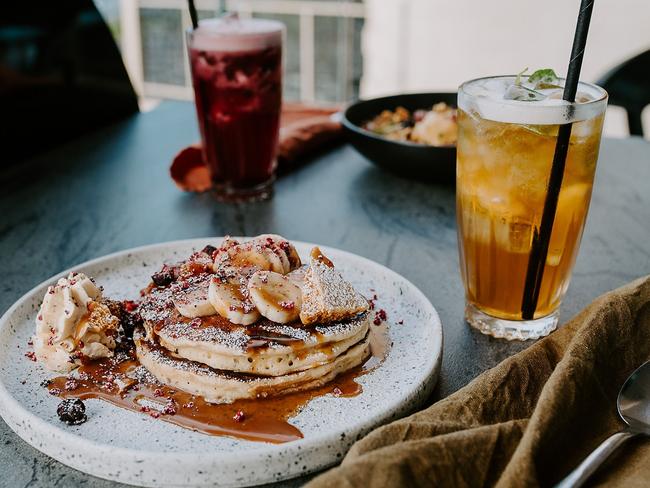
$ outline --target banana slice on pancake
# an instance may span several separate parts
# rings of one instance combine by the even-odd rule
[[[289,280],[302,289],[305,279],[306,273],[308,269],[308,265],[303,265],[293,270],[286,275]]]
[[[275,272],[269,271],[258,271],[252,275],[248,283],[248,289],[251,301],[257,308],[262,315],[272,321],[283,324],[292,322],[298,319],[302,303],[302,293],[300,287],[295,284],[287,277]]]
[[[269,264],[268,270],[278,273],[285,274],[289,264],[287,256],[280,249],[280,252],[276,252],[273,248],[262,247],[260,251],[263,256],[265,257]]]
[[[288,241],[284,240],[284,244],[282,244],[283,249],[287,255],[289,262],[289,271],[295,270],[301,267],[302,263],[299,255],[296,249],[293,244]]]
[[[177,289],[172,293],[172,301],[175,307],[180,314],[188,318],[194,318],[212,315],[216,313],[215,307],[211,303],[208,296],[208,292],[210,281],[210,275],[205,274],[183,282],[184,283],[178,285]]]
[[[218,314],[235,324],[245,325],[249,325],[257,321],[260,317],[260,313],[249,299],[242,291],[242,286],[237,283],[224,281],[216,277],[210,281],[208,292],[208,297],[210,302]]]
[[[255,238],[253,242],[259,242],[264,248],[269,250],[280,257],[283,263],[282,269],[271,269],[282,274],[286,274],[295,269],[301,266],[300,256],[294,246],[286,239],[279,235],[273,234],[263,234]]]
[[[257,249],[249,243],[244,243],[232,247],[225,252],[217,256],[213,266],[216,273],[221,276],[230,278],[238,275],[249,276],[258,270],[271,270],[282,266],[280,259],[274,256],[274,263],[263,249]]]
[[[229,276],[237,273],[249,276],[256,271],[272,271],[282,274],[286,274],[300,265],[300,258],[294,246],[285,239],[280,236],[269,234],[259,236],[250,241],[230,246],[216,256],[213,267],[216,273],[223,276]]]

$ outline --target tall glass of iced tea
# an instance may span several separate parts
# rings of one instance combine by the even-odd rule
[[[197,28],[188,32],[188,48],[197,112],[202,140],[204,158],[211,172],[216,197],[223,201],[244,201],[264,199],[271,195],[276,165],[276,158],[282,97],[282,46],[284,35],[284,24],[275,21],[260,19],[240,19],[236,16],[226,16],[221,18],[202,20]]]
[[[525,339],[541,337],[551,332],[557,325],[560,303],[567,289],[578,250],[590,201],[607,99],[606,91],[594,85],[580,83],[575,104],[562,100],[562,80],[533,86],[512,75],[479,79],[467,82],[460,87],[458,99],[457,214],[461,272],[466,292],[466,320],[483,333],[509,339]],[[533,239],[538,235],[557,138],[559,125],[572,123],[569,149],[547,255],[534,313],[527,317],[522,311],[526,278]]]

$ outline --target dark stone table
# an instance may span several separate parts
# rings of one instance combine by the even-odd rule
[[[276,197],[267,203],[231,205],[216,204],[208,195],[185,194],[177,190],[167,173],[170,161],[179,149],[199,139],[192,105],[168,102],[155,109],[0,174],[0,251],[1,259],[0,311],[4,312],[15,300],[44,279],[79,262],[133,246],[192,237],[278,233],[292,239],[315,242],[344,249],[382,263],[408,278],[425,293],[440,313],[444,328],[444,356],[435,398],[445,397],[506,357],[526,347],[531,343],[510,343],[485,337],[463,323],[463,293],[458,266],[453,188],[402,180],[378,170],[346,145],[328,153],[278,181]],[[568,319],[600,294],[650,272],[650,143],[637,138],[603,141],[591,209],[573,280],[562,309],[562,319]],[[65,467],[28,446],[0,420],[0,486],[116,486]]]

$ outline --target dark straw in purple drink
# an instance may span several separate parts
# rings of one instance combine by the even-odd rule
[[[560,125],[548,185],[541,221],[539,229],[534,229],[531,249],[526,276],[522,304],[522,319],[527,320],[533,320],[542,283],[544,269],[556,212],[558,200],[563,178],[572,127],[572,123]],[[582,0],[579,13],[563,94],[563,99],[571,103],[575,101],[582,62],[585,49],[594,0]],[[569,118],[572,116],[572,106],[570,106]]]
[[[196,8],[194,2],[194,0],[188,0],[188,6],[193,29],[197,29],[198,25],[198,16]]]

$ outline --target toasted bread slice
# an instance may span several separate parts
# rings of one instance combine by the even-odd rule
[[[334,268],[330,260],[326,258],[318,248],[312,249],[310,265],[305,275],[303,287],[303,300],[300,315],[301,322],[305,325],[316,323],[321,324],[349,319],[368,310],[369,306],[367,299],[357,292]]]

